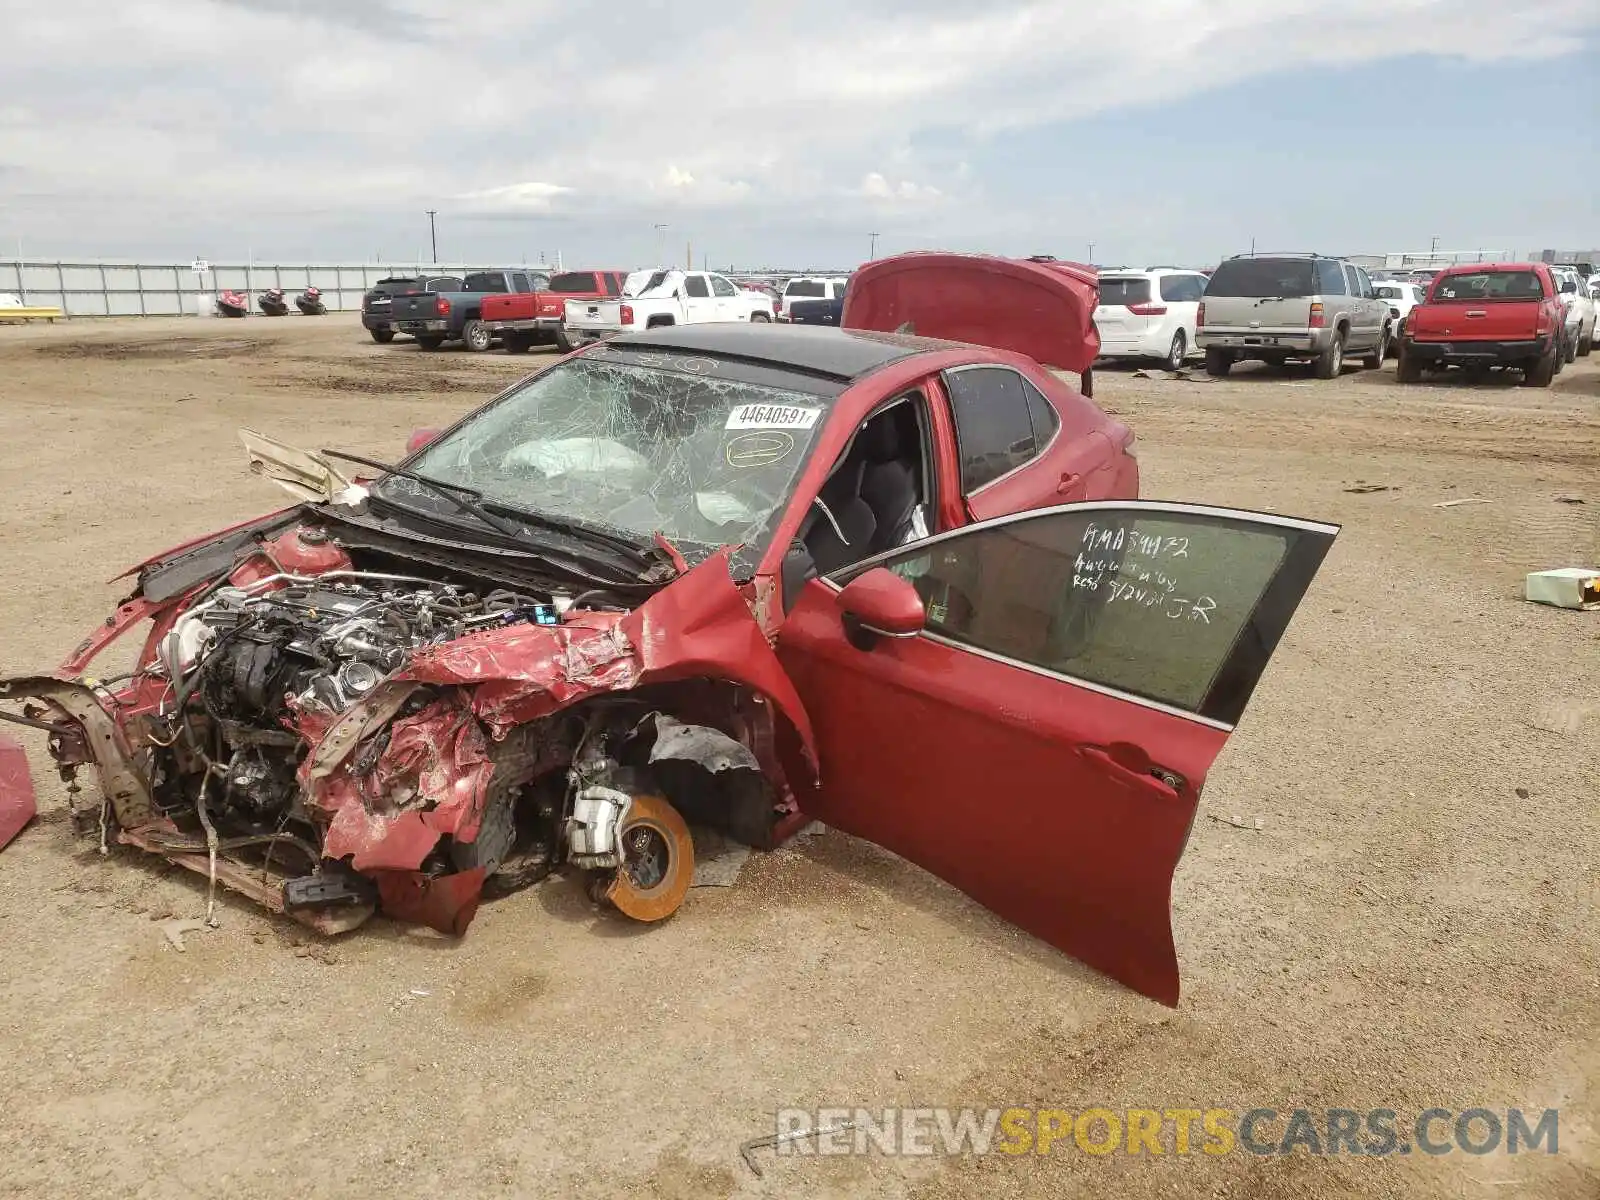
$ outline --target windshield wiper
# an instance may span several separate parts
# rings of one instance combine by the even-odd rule
[[[579,518],[551,515],[524,509],[498,501],[485,499],[482,503],[484,508],[490,511],[562,532],[574,534],[622,553],[644,566],[655,565],[660,559],[659,553],[645,548],[640,542],[621,534],[616,533]]]
[[[410,470],[342,451],[325,448],[321,452],[328,456],[370,467],[419,483],[451,502],[461,511],[476,517],[484,524],[511,538],[521,538],[522,530],[485,509],[482,504],[482,493],[472,488],[435,479]]]
[[[460,509],[507,536],[516,539],[524,538],[525,530],[515,522],[540,525],[558,532],[574,534],[624,555],[637,566],[648,569],[659,565],[661,555],[644,550],[638,543],[575,518],[558,518],[485,499],[482,492],[468,486],[446,482],[412,471],[342,451],[323,449],[324,454],[370,467],[422,484],[448,499]]]

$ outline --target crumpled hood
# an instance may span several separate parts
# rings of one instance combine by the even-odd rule
[[[480,723],[497,742],[515,728],[600,693],[630,690],[640,685],[703,677],[728,680],[749,687],[770,700],[795,731],[813,776],[817,766],[812,729],[803,705],[729,571],[730,549],[723,549],[669,584],[631,613],[585,613],[559,626],[520,624],[480,632],[417,652],[410,663],[333,721],[304,713],[299,725],[314,747],[301,766],[301,780],[314,802],[333,817],[324,851],[334,859],[353,854],[356,869],[415,870],[443,834],[475,837],[492,768]],[[453,689],[421,711],[393,723],[389,742],[375,762],[365,763],[356,748],[381,729],[424,684]]]

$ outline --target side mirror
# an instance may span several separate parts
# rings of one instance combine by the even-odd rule
[[[922,600],[911,582],[879,566],[857,576],[840,591],[837,601],[851,642],[861,649],[870,648],[877,636],[908,638],[914,636],[924,628],[927,614]]]
[[[428,445],[439,436],[442,431],[437,428],[419,428],[412,431],[406,446],[406,456],[408,457]]]

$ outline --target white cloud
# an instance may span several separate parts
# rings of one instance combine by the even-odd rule
[[[492,208],[515,209],[547,209],[556,197],[569,193],[574,189],[559,184],[537,181],[526,181],[457,194],[453,199],[481,204]]]
[[[120,0],[53,0],[52,4],[7,6],[7,107],[0,115],[0,238],[8,218],[79,238],[88,220],[101,238],[130,240],[192,222],[194,196],[227,192],[259,224],[333,214],[365,228],[454,202],[472,210],[624,227],[647,242],[664,209],[713,230],[733,220],[860,227],[885,212],[914,214],[935,237],[1007,200],[967,165],[985,138],[1123,107],[1164,103],[1260,75],[1413,55],[1449,55],[1480,62],[1542,58],[1576,50],[1600,22],[1593,0],[1141,0],[1137,15],[1088,0],[1001,0],[981,9],[939,0],[808,0],[807,4],[727,6],[694,0],[614,6],[572,21],[570,5],[550,1],[458,7],[441,19],[430,0]]]

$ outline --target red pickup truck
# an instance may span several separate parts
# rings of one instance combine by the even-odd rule
[[[573,349],[561,326],[567,299],[587,299],[621,296],[628,272],[617,270],[593,270],[557,273],[550,278],[548,290],[530,294],[511,294],[487,297],[483,304],[482,319],[489,328],[499,334],[501,343],[508,353],[524,353],[536,343],[554,341],[564,353]]]
[[[1542,263],[1493,263],[1450,266],[1432,280],[1424,302],[1410,310],[1399,352],[1398,379],[1404,383],[1419,382],[1425,369],[1459,365],[1521,369],[1525,386],[1548,387],[1563,365],[1563,317],[1557,285],[1548,266]]]

